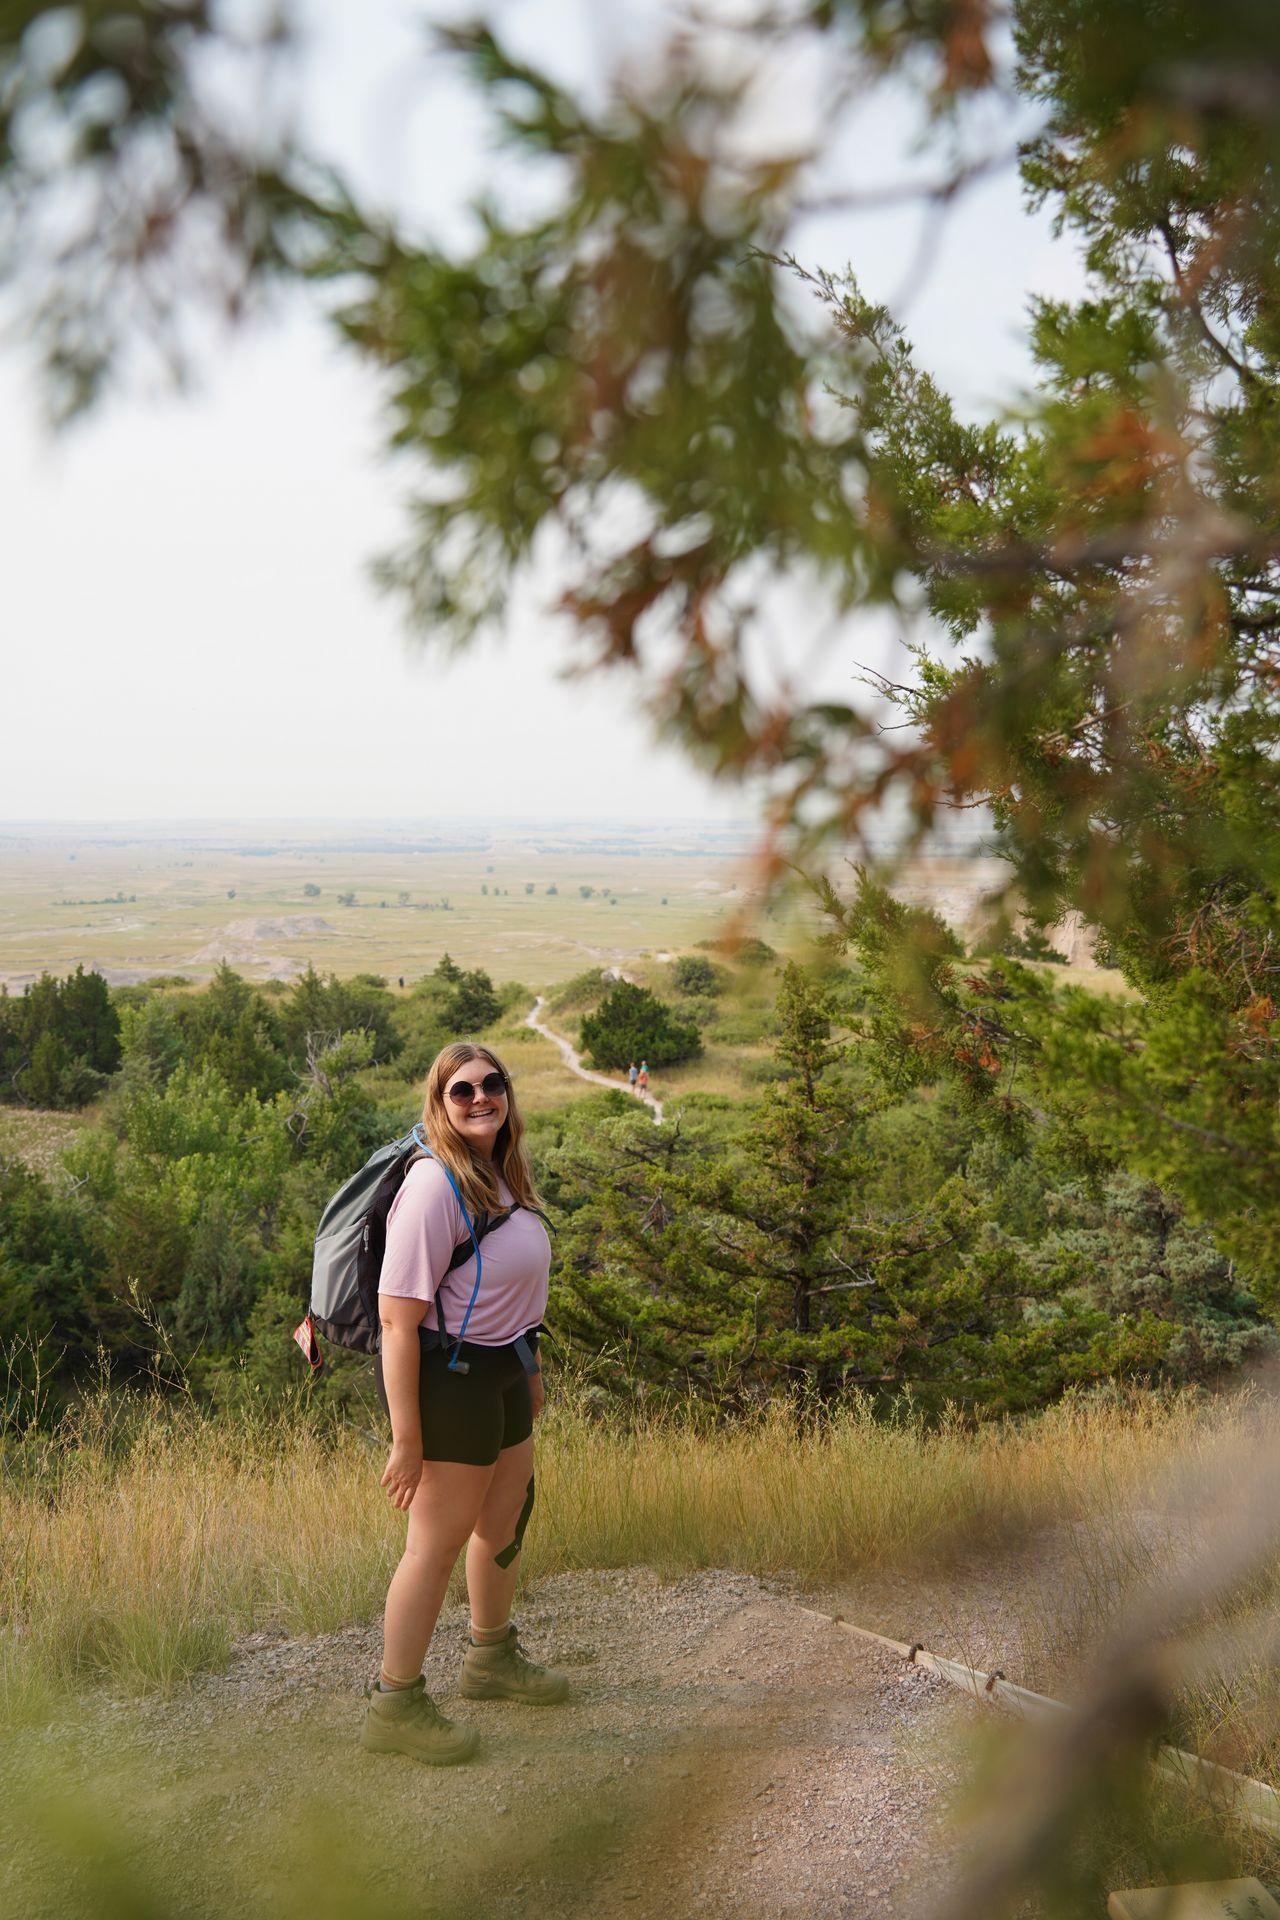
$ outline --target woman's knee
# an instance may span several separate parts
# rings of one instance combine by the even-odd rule
[[[535,1491],[534,1475],[530,1472],[526,1486],[511,1489],[500,1499],[495,1499],[488,1503],[477,1521],[474,1537],[484,1546],[490,1547],[497,1558],[514,1547],[513,1555],[520,1550],[534,1503]]]
[[[421,1558],[452,1564],[464,1547],[476,1522],[476,1510],[469,1507],[441,1512],[428,1506],[416,1512],[411,1510],[404,1550]]]
[[[441,1533],[426,1529],[415,1538],[406,1540],[403,1557],[413,1566],[425,1570],[449,1572],[465,1546],[468,1537],[465,1533],[460,1536],[453,1530]]]

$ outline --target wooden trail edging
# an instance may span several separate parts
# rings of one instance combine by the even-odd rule
[[[981,1704],[1000,1704],[1030,1720],[1052,1719],[1073,1712],[1071,1705],[1011,1683],[998,1670],[990,1674],[926,1650],[920,1643],[903,1643],[818,1610],[802,1607],[798,1610],[899,1656],[904,1662],[934,1673]],[[1280,1842],[1280,1795],[1271,1787],[1189,1752],[1161,1743],[1153,1761],[1156,1772],[1209,1799],[1224,1812]]]
[[[583,1066],[580,1053],[575,1050],[569,1040],[546,1025],[538,1016],[546,998],[538,994],[533,1007],[526,1016],[524,1024],[552,1042],[558,1049],[568,1069],[578,1077],[600,1086],[631,1093],[653,1109],[655,1124],[663,1124],[663,1104],[652,1094],[629,1088],[626,1083]]]

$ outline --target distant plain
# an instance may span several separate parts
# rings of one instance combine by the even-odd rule
[[[720,933],[748,900],[749,833],[530,827],[451,835],[256,823],[252,826],[41,828],[0,825],[0,979],[17,991],[44,970],[61,974],[83,963],[119,984],[169,972],[205,981],[222,957],[249,979],[291,978],[308,965],[344,976],[364,971],[412,981],[433,968],[446,950],[464,967],[484,966],[494,978],[550,987],[592,966],[619,966],[663,950],[677,951]]]

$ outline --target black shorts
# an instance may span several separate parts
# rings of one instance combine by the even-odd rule
[[[454,1347],[424,1346],[420,1340],[419,1393],[424,1459],[475,1465],[493,1465],[501,1451],[528,1439],[533,1429],[532,1401],[526,1371],[514,1344],[486,1348],[467,1341],[462,1350],[469,1372],[450,1371],[447,1364]],[[375,1385],[384,1410],[390,1419],[380,1353],[374,1356]],[[530,1347],[537,1351],[537,1332],[527,1335]]]

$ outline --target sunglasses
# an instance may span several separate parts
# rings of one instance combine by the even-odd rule
[[[459,1080],[450,1085],[447,1090],[448,1098],[459,1106],[470,1105],[480,1093],[491,1098],[506,1092],[507,1080],[505,1073],[494,1071],[485,1075],[478,1088],[469,1081]]]

